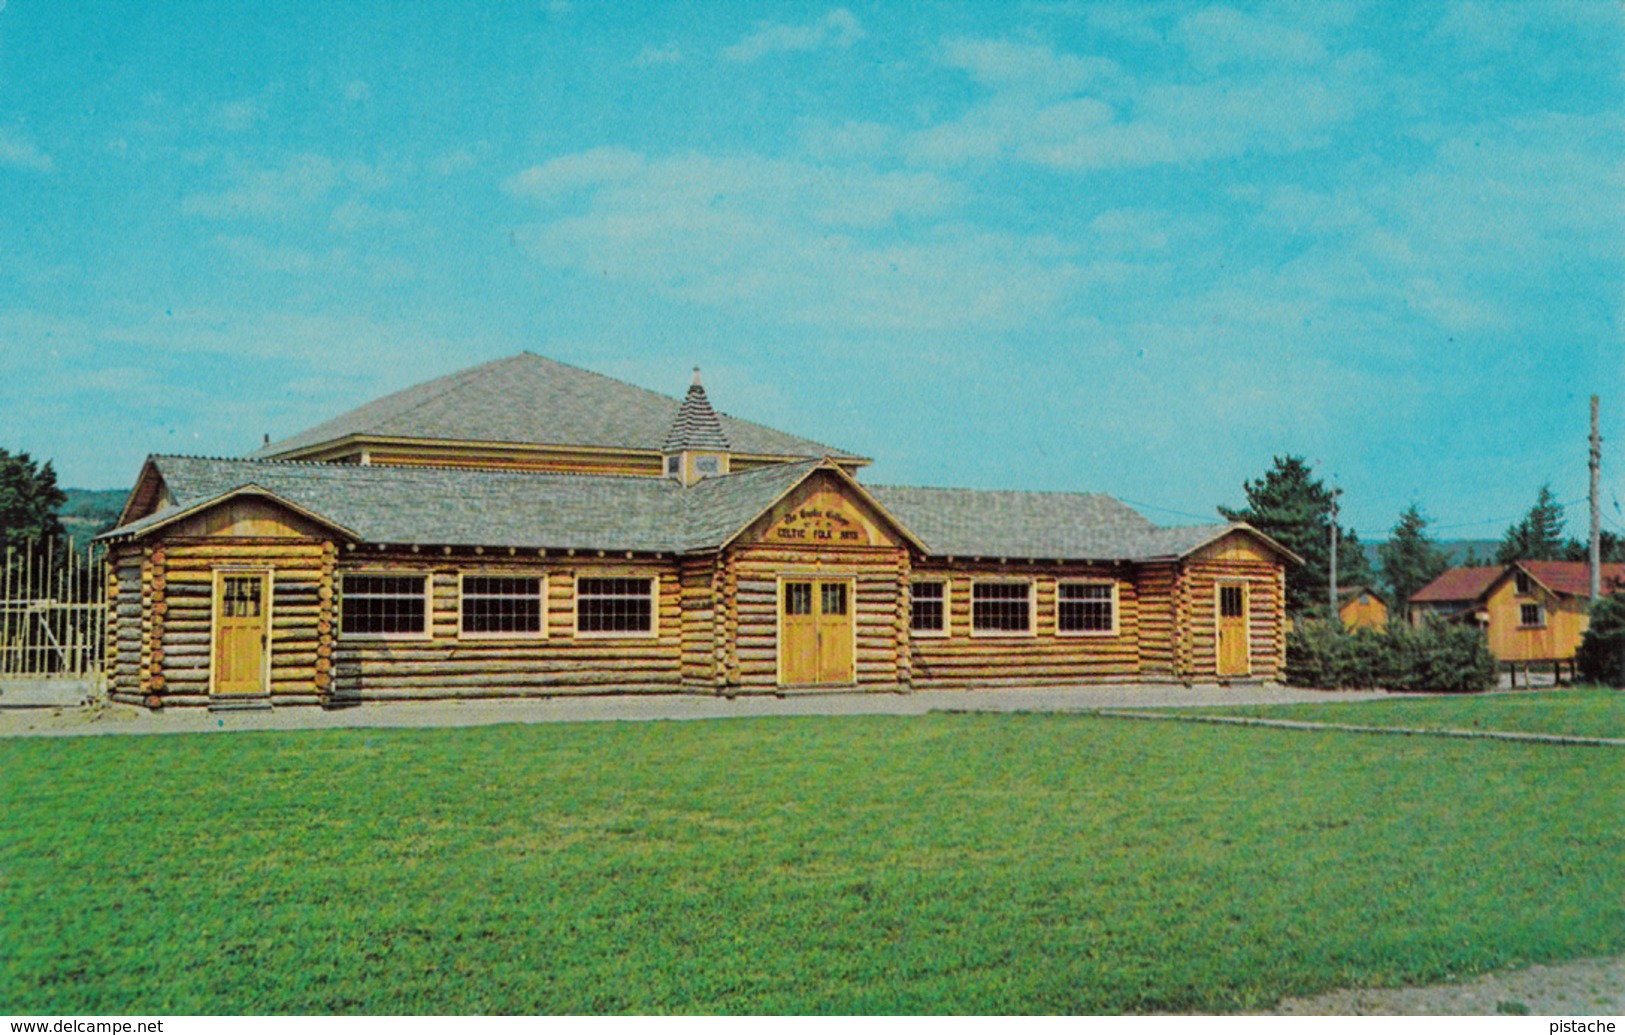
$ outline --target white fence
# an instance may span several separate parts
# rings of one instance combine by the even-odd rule
[[[104,550],[98,546],[78,547],[70,540],[47,539],[7,548],[0,574],[0,678],[38,679],[43,678],[83,679],[101,675],[106,638]]]

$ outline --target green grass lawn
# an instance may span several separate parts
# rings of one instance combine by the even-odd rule
[[[1240,1010],[1335,986],[1429,981],[1506,965],[1625,951],[1625,770],[1616,753],[1545,746],[1212,727],[1059,715],[938,715],[304,732],[0,741],[0,1013],[531,1012],[1075,1012]]]
[[[1239,706],[1205,709],[1208,713],[1373,726],[1396,726],[1427,729],[1472,729],[1614,738],[1625,738],[1625,692],[1601,687],[1575,688],[1478,695],[1392,698],[1374,701],[1292,705]]]

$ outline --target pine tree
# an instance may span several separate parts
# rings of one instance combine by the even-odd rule
[[[1559,560],[1565,557],[1564,525],[1565,519],[1563,506],[1556,499],[1548,483],[1541,487],[1535,504],[1521,520],[1507,529],[1496,555],[1496,564],[1506,564],[1521,560]]]
[[[1383,577],[1392,597],[1390,614],[1399,619],[1408,612],[1408,601],[1412,595],[1435,579],[1450,567],[1448,556],[1426,533],[1427,520],[1413,503],[1398,519],[1387,542],[1378,547]]]
[[[27,453],[12,454],[0,448],[0,553],[6,547],[22,549],[27,542],[61,536],[63,531],[57,512],[68,497],[57,487],[55,471],[48,460],[42,465],[31,459]]]
[[[1314,474],[1304,458],[1297,456],[1276,456],[1273,467],[1262,478],[1244,483],[1247,505],[1243,508],[1218,507],[1219,512],[1227,521],[1244,521],[1301,556],[1305,564],[1288,566],[1286,577],[1286,602],[1288,613],[1326,612],[1328,600],[1328,562],[1330,554],[1330,510],[1334,494]],[[1353,531],[1340,528],[1338,558],[1339,586],[1368,585],[1374,580],[1362,545]]]

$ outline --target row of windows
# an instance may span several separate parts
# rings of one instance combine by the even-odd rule
[[[347,636],[408,637],[427,635],[430,600],[429,575],[346,574],[342,577],[340,607],[340,633]],[[541,636],[545,631],[545,578],[541,576],[497,575],[466,575],[462,578],[459,626],[463,636],[510,637]],[[586,636],[651,635],[655,629],[655,581],[651,578],[621,577],[581,577],[576,580],[576,632]]]
[[[1030,634],[1035,631],[1034,584],[1030,581],[975,581],[971,587],[971,627],[974,635]],[[1056,629],[1061,634],[1114,634],[1117,630],[1117,600],[1115,584],[1103,582],[1062,581],[1057,586]],[[914,632],[927,635],[947,635],[948,629],[950,584],[945,580],[922,580],[911,583],[911,627]]]
[[[407,637],[428,635],[430,587],[428,575],[348,574],[342,577],[340,633],[349,636]],[[460,633],[470,637],[520,637],[545,634],[545,579],[540,576],[498,575],[465,575],[461,581]],[[581,577],[576,580],[575,630],[584,636],[650,635],[655,628],[655,580],[636,577]],[[976,581],[971,588],[971,621],[973,634],[1032,634],[1036,624],[1032,581]],[[1056,629],[1061,634],[1114,634],[1117,629],[1116,585],[1102,582],[1062,581],[1057,586]],[[944,580],[922,580],[911,583],[911,627],[915,633],[947,635],[950,599],[949,583]],[[845,614],[845,584],[824,585],[823,614]],[[787,587],[804,591],[808,599],[786,596],[786,614],[811,613],[811,584]],[[832,591],[840,593],[840,601],[828,599]]]

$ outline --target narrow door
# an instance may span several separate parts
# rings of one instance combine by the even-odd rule
[[[1219,676],[1247,675],[1250,671],[1250,649],[1247,616],[1246,586],[1240,585],[1222,585],[1218,587],[1217,672]]]
[[[844,582],[824,582],[820,584],[819,603],[819,683],[848,683],[854,680],[852,664],[853,655],[852,624],[849,614],[848,584]]]
[[[215,631],[213,650],[214,693],[218,695],[258,694],[266,690],[264,679],[267,623],[267,573],[222,573],[217,580]]]
[[[854,679],[850,587],[846,581],[800,580],[784,582],[780,623],[781,678],[784,685],[849,684]]]
[[[819,661],[817,617],[814,612],[814,583],[807,581],[784,582],[780,631],[781,675],[784,684],[808,684],[817,682]]]

